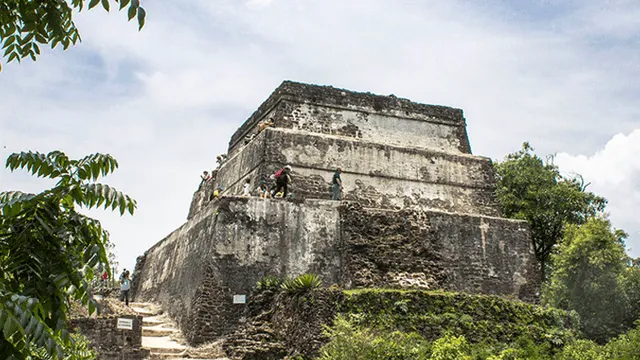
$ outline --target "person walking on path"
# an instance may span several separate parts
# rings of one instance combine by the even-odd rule
[[[332,200],[339,200],[342,192],[343,186],[343,184],[341,178],[341,173],[342,171],[340,167],[338,167],[335,172],[332,179]]]
[[[282,198],[286,198],[287,196],[288,184],[291,182],[290,173],[292,169],[290,165],[286,165],[286,166],[275,173],[276,184],[275,188],[272,192],[272,197],[273,197],[280,192],[282,192]]]
[[[126,272],[125,274],[124,272],[121,282],[121,300],[125,301],[126,306],[129,306],[129,298],[130,286],[131,286],[128,272]]]

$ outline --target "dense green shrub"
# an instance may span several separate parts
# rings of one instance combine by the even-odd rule
[[[413,333],[405,333],[397,331],[391,332],[375,332],[370,329],[359,327],[340,314],[336,319],[333,327],[326,329],[326,334],[331,341],[320,350],[320,360],[370,360],[377,359],[402,360],[406,359],[425,360],[429,359],[430,354],[429,343],[417,334]]]
[[[432,341],[448,333],[464,336],[471,343],[481,343],[489,339],[498,343],[511,343],[519,339],[522,334],[527,334],[537,344],[545,343],[552,347],[558,347],[574,338],[578,322],[577,318],[564,311],[546,307],[537,306],[519,301],[511,301],[495,296],[475,295],[437,291],[366,289],[344,291],[346,296],[338,311],[342,313],[359,315],[353,319],[360,326],[394,331],[415,332]]]
[[[629,331],[608,342],[604,347],[603,354],[604,352],[604,359],[640,360],[640,326],[639,326]]]
[[[399,331],[391,332],[357,325],[358,316],[349,316],[339,315],[332,327],[326,329],[326,334],[330,341],[321,350],[319,360],[380,360],[384,359],[399,360],[409,359],[440,360],[544,360],[548,359],[565,360],[640,360],[640,327],[611,340],[607,345],[601,346],[590,340],[573,340],[562,347],[554,347],[547,343],[536,343],[525,334],[512,343],[499,343],[488,341],[480,343],[469,343],[463,335],[447,334],[431,342],[414,332],[406,333]]]
[[[465,337],[463,336],[455,336],[448,334],[433,342],[430,359],[435,360],[471,360],[470,351],[470,347]]]
[[[63,360],[95,360],[97,357],[97,353],[91,349],[89,340],[83,336],[78,334],[70,335],[72,340],[69,346],[68,346],[63,349],[64,354]],[[50,355],[49,355],[45,349],[39,349],[32,354],[33,360],[53,360],[54,358]]]
[[[587,338],[603,344],[611,338],[632,328],[634,319],[629,304],[634,301],[625,295],[625,288],[632,294],[636,288],[632,271],[626,270],[629,259],[625,251],[624,241],[625,233],[611,228],[610,222],[604,218],[591,218],[581,226],[573,225],[567,226],[564,238],[552,256],[554,271],[549,282],[543,289],[544,301],[554,307],[576,311],[580,316],[583,331]]]

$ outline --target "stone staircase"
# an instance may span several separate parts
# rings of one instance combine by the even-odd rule
[[[143,317],[142,332],[142,347],[151,351],[148,360],[165,359],[184,359],[186,358],[194,360],[229,360],[225,356],[220,346],[216,343],[204,345],[196,348],[188,346],[181,332],[173,321],[165,314],[160,306],[150,303],[131,303],[131,309]]]

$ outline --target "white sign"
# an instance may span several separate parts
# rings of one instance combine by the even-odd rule
[[[129,330],[133,330],[133,319],[129,318],[118,318],[117,321],[117,329]]]
[[[234,295],[233,298],[233,303],[236,304],[245,304],[246,302],[246,295]]]

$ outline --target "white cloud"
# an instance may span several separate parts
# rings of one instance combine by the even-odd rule
[[[272,4],[274,0],[250,0],[246,2],[246,6],[251,9],[261,8]]]
[[[581,174],[587,183],[590,183],[589,190],[605,197],[609,200],[608,207],[613,225],[624,230],[631,235],[626,245],[631,248],[631,256],[640,256],[640,223],[637,216],[640,206],[640,127],[627,135],[623,134],[617,134],[607,142],[605,146],[591,155],[571,155],[567,153],[558,153],[555,160],[563,172]]]
[[[326,0],[196,0],[146,2],[148,20],[142,31],[121,12],[87,11],[76,18],[84,42],[67,52],[49,51],[34,64],[8,65],[0,75],[0,146],[0,158],[12,151],[62,149],[76,156],[97,151],[113,153],[122,164],[117,174],[105,180],[139,199],[140,212],[130,219],[98,214],[110,229],[123,263],[132,267],[135,257],[185,221],[192,192],[196,189],[200,170],[213,167],[216,154],[224,152],[231,134],[284,78],[406,97],[416,101],[464,108],[474,153],[500,158],[527,140],[543,153],[592,154],[616,133],[628,134],[638,126],[640,88],[633,79],[640,78],[638,42],[631,41],[640,31],[637,1],[630,0],[599,1],[566,1],[561,12],[524,23],[517,16],[534,12],[506,1],[491,7],[466,1]],[[0,189],[45,186],[24,176],[1,171]],[[610,197],[612,218],[625,209]],[[620,182],[630,181],[623,167],[616,168]]]

